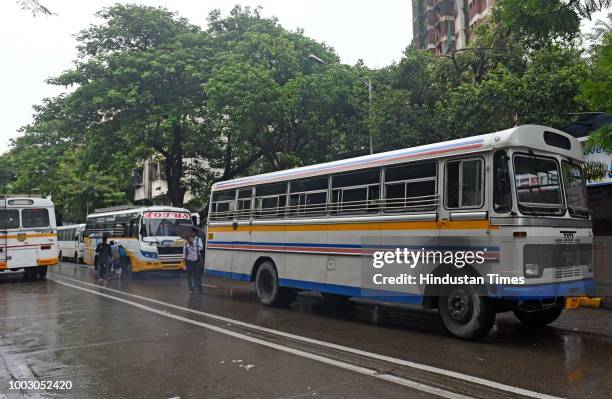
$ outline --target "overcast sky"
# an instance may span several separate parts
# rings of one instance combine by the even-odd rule
[[[32,105],[40,103],[43,98],[59,94],[64,88],[44,84],[45,79],[70,68],[76,55],[73,34],[93,23],[99,23],[93,14],[104,7],[114,4],[118,0],[39,0],[58,15],[33,17],[31,13],[20,9],[15,0],[0,0],[0,75],[2,92],[0,96],[0,153],[6,151],[9,139],[18,135],[18,129],[32,120]],[[303,28],[307,36],[331,45],[339,55],[343,63],[354,64],[360,57],[368,67],[382,67],[400,59],[412,36],[411,11],[411,0],[164,0],[135,0],[136,3],[166,7],[189,19],[193,23],[204,27],[209,10],[220,8],[225,16],[236,3],[253,6],[262,5],[264,16],[276,16],[284,27],[291,30]],[[601,12],[594,19],[602,16]]]
[[[114,4],[118,0],[39,0],[58,15],[33,17],[31,13],[20,9],[15,0],[0,0],[0,76],[2,80],[0,100],[0,154],[7,149],[9,138],[16,137],[18,128],[32,121],[32,105],[40,102],[42,98],[56,95],[64,89],[45,84],[44,80],[69,68],[76,55],[76,42],[72,35],[90,24],[98,21],[93,14],[105,6]],[[331,45],[339,55],[343,63],[353,64],[361,57],[368,67],[380,67],[399,60],[412,36],[411,0],[385,0],[381,2],[349,0],[137,0],[130,2],[149,5],[163,6],[189,19],[193,23],[204,27],[209,10],[220,8],[225,16],[235,4],[254,6],[261,5],[265,16],[276,16],[284,27],[291,30],[303,28],[307,36]]]

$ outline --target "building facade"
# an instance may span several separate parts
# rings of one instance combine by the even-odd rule
[[[412,44],[415,48],[428,50],[439,55],[444,55],[466,47],[473,36],[473,29],[490,14],[492,8],[495,4],[495,0],[412,0],[413,30],[413,37]]]
[[[153,157],[142,162],[133,170],[133,180],[134,186],[133,203],[141,205],[169,205],[166,196],[168,188],[166,180],[164,163],[163,160]],[[183,203],[187,203],[193,199],[193,195],[189,192],[186,192]],[[193,160],[185,158],[185,163],[188,164]]]

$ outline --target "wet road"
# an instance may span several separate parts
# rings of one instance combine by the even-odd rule
[[[0,398],[7,397],[180,398],[273,398],[330,397],[337,398],[400,397],[495,398],[546,397],[607,398],[612,390],[612,311],[583,309],[565,312],[550,328],[526,329],[509,314],[498,315],[496,326],[485,342],[471,343],[447,337],[436,315],[359,303],[337,306],[323,302],[316,294],[301,295],[290,309],[274,309],[260,306],[250,284],[207,277],[206,296],[188,296],[184,276],[151,273],[144,278],[96,283],[92,268],[63,263],[43,282],[23,282],[20,275],[0,275]],[[72,390],[9,390],[11,380],[72,381]]]

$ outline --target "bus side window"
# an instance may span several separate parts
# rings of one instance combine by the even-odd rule
[[[380,193],[380,174],[381,170],[377,168],[369,170],[362,171],[332,176],[332,199],[333,203],[331,209],[333,213],[353,213],[378,212],[378,205]]]
[[[236,212],[238,218],[246,218],[250,217],[251,209],[252,188],[247,189],[242,189],[238,190],[238,196]]]
[[[474,208],[482,206],[483,202],[483,180],[482,176],[483,168],[483,161],[480,159],[463,159],[465,160],[449,161],[446,165],[446,188],[445,201],[447,208]]]
[[[509,168],[509,158],[504,150],[497,150],[494,155],[493,167],[494,173],[493,175],[494,179],[494,195],[493,193],[494,210],[499,213],[511,212],[512,207],[511,180]]]
[[[255,192],[257,215],[261,217],[284,217],[285,207],[286,203],[287,183],[284,182],[260,186],[256,187]]]
[[[212,197],[212,201],[211,218],[216,220],[225,219],[231,219],[233,216],[233,212],[235,208],[235,200],[236,190],[230,190],[226,191],[222,191],[214,193]]]

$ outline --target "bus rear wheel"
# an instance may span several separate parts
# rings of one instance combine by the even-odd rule
[[[279,285],[279,280],[277,271],[273,263],[265,260],[260,266],[257,271],[255,279],[256,291],[259,299],[261,303],[267,306],[280,307],[289,305],[296,299],[296,292],[289,288],[281,287]]]
[[[40,266],[42,267],[38,267],[36,271],[36,277],[38,280],[42,280],[46,279],[48,268],[47,266]]]
[[[553,322],[558,319],[562,312],[564,308],[562,305],[541,310],[529,311],[522,309],[518,307],[513,310],[514,314],[520,321],[526,324],[533,326],[544,326],[549,324]]]
[[[442,321],[449,333],[456,337],[467,340],[478,340],[486,336],[494,324],[496,314],[494,306],[487,297],[481,296],[477,290],[471,286],[450,286],[445,289],[443,293],[438,299],[438,309]]]

